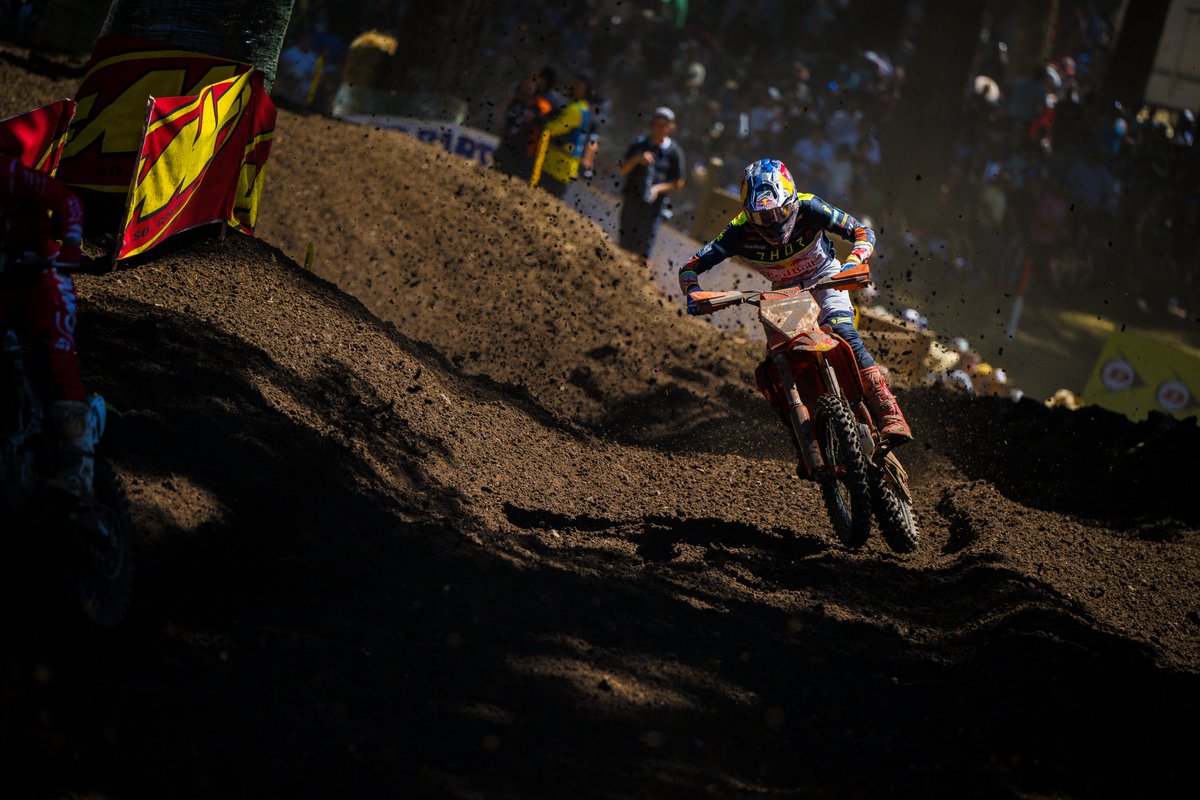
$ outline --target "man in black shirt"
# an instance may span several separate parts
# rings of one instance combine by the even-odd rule
[[[675,129],[675,114],[670,108],[658,107],[652,119],[650,136],[639,136],[627,150],[619,168],[620,174],[625,177],[622,206],[619,225],[619,242],[621,247],[643,257],[648,268],[651,264],[651,255],[659,227],[669,206],[668,194],[682,188],[685,183],[684,154],[679,145],[670,138]]]

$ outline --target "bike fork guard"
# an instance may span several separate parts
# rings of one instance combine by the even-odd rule
[[[780,353],[776,353],[759,364],[756,370],[756,383],[758,388],[776,412],[792,439],[801,462],[810,478],[816,475],[824,466],[809,413],[802,401],[788,365],[787,357]]]

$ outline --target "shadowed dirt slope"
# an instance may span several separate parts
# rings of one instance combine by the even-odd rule
[[[901,395],[920,440],[901,453],[912,474],[924,539],[919,553],[897,558],[876,541],[853,553],[834,543],[815,487],[796,479],[775,419],[751,388],[757,349],[685,317],[588,223],[521,187],[400,136],[281,112],[260,240],[198,241],[117,273],[80,277],[80,340],[86,380],[117,408],[105,445],[129,492],[142,548],[132,615],[121,629],[100,634],[51,615],[10,563],[0,689],[0,747],[16,797],[243,797],[666,798],[792,796],[1084,797],[1173,794],[1195,782],[1188,731],[1200,709],[1200,682],[1195,425],[1159,418],[1137,425],[1100,411],[1069,412],[919,389]],[[0,107],[7,115],[55,98],[55,84],[0,60],[0,81],[23,88]],[[294,263],[313,240],[317,275]]]

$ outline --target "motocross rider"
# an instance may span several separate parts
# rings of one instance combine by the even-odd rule
[[[47,482],[47,487],[65,492],[76,500],[86,501],[93,493],[95,426],[83,385],[75,346],[76,300],[72,275],[59,272],[58,268],[77,268],[81,261],[83,209],[80,199],[54,177],[27,168],[12,154],[0,153],[0,322],[30,336],[35,346],[35,364],[49,405],[50,429],[55,445],[55,473]],[[37,272],[17,272],[17,264],[30,261],[48,265]]]
[[[762,159],[745,167],[741,184],[742,212],[725,226],[724,230],[679,268],[679,286],[687,298],[688,314],[699,313],[691,294],[700,290],[698,275],[732,256],[741,256],[777,289],[800,286],[859,265],[872,255],[876,238],[873,231],[848,214],[811,194],[799,194],[788,169],[780,160]],[[893,447],[912,440],[912,433],[876,362],[865,347],[854,325],[854,311],[847,292],[828,288],[812,293],[821,308],[820,321],[850,345],[858,365],[867,404],[883,435]],[[854,245],[844,264],[839,262],[826,232],[832,231]]]

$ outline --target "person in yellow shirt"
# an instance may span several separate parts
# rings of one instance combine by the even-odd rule
[[[534,167],[531,185],[543,188],[554,196],[562,198],[569,184],[578,177],[580,170],[580,161],[590,137],[595,129],[594,110],[591,104],[594,82],[589,74],[581,71],[576,74],[570,88],[570,102],[545,123],[538,161]]]

